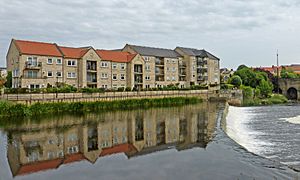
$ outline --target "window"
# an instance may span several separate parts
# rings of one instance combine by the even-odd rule
[[[52,58],[48,58],[47,63],[48,64],[53,64],[53,62]]]
[[[123,74],[121,74],[121,78],[119,79],[124,80],[125,80],[125,75]]]
[[[75,60],[68,60],[67,63],[68,66],[76,66],[77,65],[77,61]]]
[[[73,147],[68,147],[68,152],[71,154],[77,153],[78,151],[78,146],[71,146]]]
[[[63,157],[64,156],[64,152],[63,151],[59,151],[57,155],[59,157]]]
[[[108,85],[102,85],[102,88],[107,89],[108,87]]]
[[[101,62],[101,67],[108,67],[108,63],[106,62]]]
[[[78,139],[78,138],[76,134],[69,134],[68,137],[68,141],[70,142],[79,140]]]
[[[146,81],[147,80],[150,80],[150,76],[145,76]]]
[[[146,88],[150,88],[150,85],[145,85]]]
[[[121,66],[121,70],[124,70],[125,68],[125,64],[123,63],[119,66]]]
[[[172,80],[173,81],[177,80],[176,79],[173,75]]]
[[[148,57],[144,57],[145,61],[149,62],[148,61],[151,59]]]
[[[58,65],[62,64],[62,59],[58,59],[60,58],[56,59],[56,64],[60,64]]]
[[[49,152],[48,153],[48,159],[54,159],[55,157],[55,153],[51,151]]]
[[[76,73],[74,72],[68,72],[68,76],[66,77],[71,78],[76,78]]]
[[[150,65],[146,64],[145,66],[145,70],[148,71],[150,71]]]
[[[117,64],[115,63],[113,63],[112,66],[113,69],[117,69]]]
[[[172,69],[173,72],[176,72],[176,68],[174,66]]]
[[[57,77],[62,77],[62,72],[57,71],[59,72],[56,73]]]
[[[108,74],[106,73],[102,73],[101,78],[108,78]]]
[[[37,66],[38,65],[37,61],[37,57],[28,57],[27,60],[28,65],[31,66]]]
[[[176,60],[172,60],[172,63],[176,63]]]
[[[112,78],[113,80],[117,80],[117,74],[113,74]]]
[[[28,71],[27,74],[27,78],[37,78],[37,73],[38,75],[37,71]]]
[[[48,77],[53,77],[53,72],[52,71],[48,71],[47,76]]]

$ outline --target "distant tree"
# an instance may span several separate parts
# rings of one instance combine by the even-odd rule
[[[6,79],[2,77],[1,76],[0,74],[0,89],[3,88],[6,81]]]
[[[235,75],[231,77],[229,81],[230,83],[231,84],[235,86],[236,87],[240,87],[242,84],[242,79],[239,77],[241,76]]]
[[[262,80],[261,80],[258,87],[257,87],[260,91],[261,96],[264,97],[268,97],[268,95],[272,93],[273,87],[272,83],[270,81]]]
[[[246,65],[242,64],[243,65],[238,66],[237,71],[242,70],[240,69],[248,68]]]
[[[290,78],[288,79],[295,78],[300,78],[300,75],[296,74],[293,70],[284,68],[283,67],[280,74],[281,78]]]
[[[5,87],[10,88],[12,87],[12,73],[13,72],[9,71],[7,73],[6,81],[4,85]]]

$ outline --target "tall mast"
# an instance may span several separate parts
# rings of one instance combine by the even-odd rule
[[[277,92],[279,95],[279,60],[278,49],[277,52]]]

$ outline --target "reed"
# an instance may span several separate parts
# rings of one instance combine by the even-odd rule
[[[137,108],[159,107],[172,106],[176,106],[188,104],[193,104],[198,103],[203,101],[199,98],[195,97],[173,97],[171,98],[167,98],[147,99],[149,98],[141,99],[133,99],[110,101],[83,102],[72,102],[68,103],[64,102],[54,103],[36,103],[32,105],[15,104],[7,101],[0,101],[0,117],[16,117],[20,116],[25,117],[37,116],[46,114],[70,112],[75,113],[94,112],[98,112],[110,110],[125,110]]]

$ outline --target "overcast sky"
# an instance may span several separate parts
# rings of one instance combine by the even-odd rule
[[[239,64],[245,64],[251,66],[268,66],[276,63],[276,50],[279,49],[280,64],[300,63],[300,1],[296,0],[204,0],[149,0],[145,1],[139,0],[74,0],[70,1],[52,0],[0,0],[0,66],[5,66],[5,59],[11,38],[19,39],[52,42],[67,46],[85,46],[90,45],[94,47],[103,49],[122,48],[126,43],[139,45],[169,48],[174,48],[178,46],[185,46],[208,50],[220,58],[222,67],[236,68]]]

